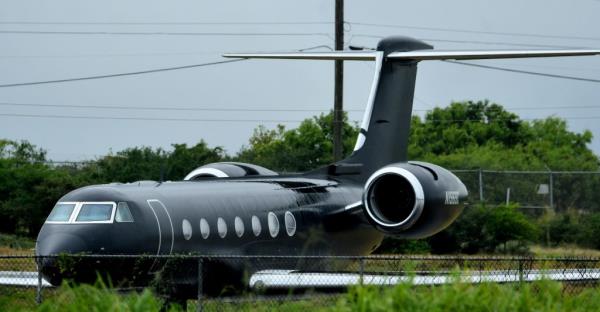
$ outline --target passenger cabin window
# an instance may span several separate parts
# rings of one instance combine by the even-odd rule
[[[118,222],[134,222],[133,218],[127,203],[125,202],[119,202],[117,206],[116,214],[115,217],[115,221]]]
[[[47,221],[52,222],[68,222],[73,211],[76,205],[75,203],[57,203],[52,210],[50,214],[47,219]]]
[[[114,204],[108,203],[83,203],[80,209],[77,217],[75,222],[110,222],[111,220]]]

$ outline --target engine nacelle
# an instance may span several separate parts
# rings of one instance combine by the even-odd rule
[[[187,175],[183,180],[197,180],[205,178],[221,178],[236,177],[259,176],[274,176],[279,175],[275,172],[260,166],[245,163],[233,162],[220,162],[218,163],[213,163],[202,166],[194,170]]]
[[[386,234],[401,238],[422,238],[430,236],[442,230],[452,223],[462,211],[465,205],[468,193],[464,184],[451,172],[436,165],[420,162],[390,164],[372,174],[366,183],[363,196],[364,209],[367,217],[374,226]]]

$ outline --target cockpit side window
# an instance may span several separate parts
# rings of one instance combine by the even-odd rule
[[[133,217],[130,211],[128,204],[125,202],[119,202],[117,206],[116,214],[115,217],[115,221],[120,222],[134,222]]]
[[[58,202],[54,207],[51,212],[46,221],[51,222],[68,222],[70,219],[72,213],[76,206],[76,203],[64,203]]]
[[[76,218],[75,222],[110,222],[112,218],[114,203],[83,203]]]

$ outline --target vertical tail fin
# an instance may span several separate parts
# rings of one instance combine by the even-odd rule
[[[379,42],[376,54],[376,69],[371,91],[354,151],[350,157],[340,162],[342,164],[362,164],[361,175],[365,179],[378,169],[390,163],[407,161],[407,152],[417,67],[418,62],[414,60],[391,61],[386,57],[391,53],[433,49],[433,47],[421,41],[405,37],[390,37]]]

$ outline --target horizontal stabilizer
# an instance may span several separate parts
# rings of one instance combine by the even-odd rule
[[[444,50],[420,50],[404,52],[391,52],[386,56],[386,60],[409,61],[438,60],[464,60],[487,59],[516,58],[549,57],[572,56],[599,55],[600,50],[579,50],[575,49],[573,50],[466,50],[462,51]],[[279,59],[329,60],[368,61],[374,61],[380,52],[374,51],[334,51],[330,52],[292,52],[270,53],[236,53],[224,54],[223,57],[230,58],[236,58]]]
[[[417,51],[401,52],[393,52],[386,56],[388,59],[397,60],[463,60],[486,59],[515,58],[548,57],[575,56],[596,55],[600,54],[600,50],[490,50],[470,51],[418,50]]]

